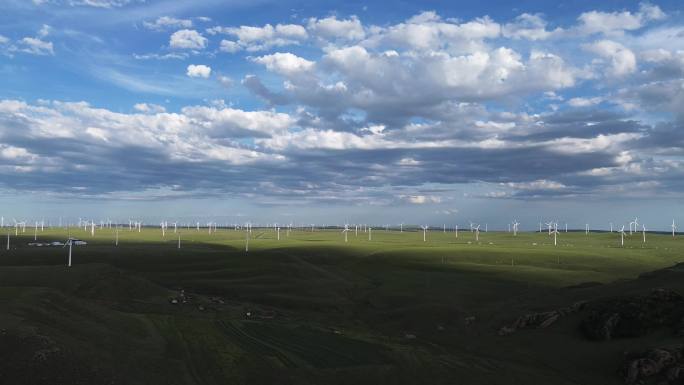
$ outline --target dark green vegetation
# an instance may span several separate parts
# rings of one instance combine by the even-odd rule
[[[639,235],[628,237],[622,249],[617,233],[560,233],[557,248],[548,234],[481,233],[479,244],[470,232],[446,233],[431,231],[425,244],[421,233],[373,231],[372,242],[365,233],[350,233],[347,244],[339,231],[293,231],[288,237],[284,229],[278,242],[272,230],[254,230],[247,255],[244,250],[245,233],[222,229],[213,234],[184,230],[181,250],[172,231],[163,239],[158,229],[144,229],[142,233],[121,230],[119,247],[114,247],[114,230],[102,229],[92,238],[82,230],[73,233],[90,244],[74,248],[73,268],[65,268],[67,249],[27,247],[34,236],[12,237],[12,251],[0,250],[0,384],[418,384],[623,384],[618,372],[625,352],[679,341],[671,330],[657,329],[638,337],[594,342],[584,338],[578,326],[586,315],[581,312],[565,316],[546,328],[521,330],[503,337],[496,332],[523,314],[557,309],[574,303],[647,293],[658,286],[684,293],[684,269],[670,267],[684,260],[684,238],[650,234],[644,246]],[[39,240],[65,240],[64,230],[50,230],[39,234]]]

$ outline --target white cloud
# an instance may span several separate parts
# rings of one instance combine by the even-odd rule
[[[50,34],[51,28],[49,25],[45,24],[43,24],[43,25],[39,31],[38,32],[38,37],[42,38],[46,37]]]
[[[143,24],[144,27],[150,30],[157,31],[162,31],[170,29],[191,28],[193,24],[192,20],[188,19],[179,19],[172,17],[167,16],[163,16],[158,18],[152,22],[145,21]]]
[[[486,49],[484,42],[487,39],[493,39],[501,35],[501,26],[488,17],[477,18],[464,23],[459,23],[448,20],[442,20],[435,12],[425,12],[409,19],[405,22],[387,27],[378,27],[372,28],[368,37],[361,45],[368,47],[375,47],[379,46],[404,48],[412,50],[429,51],[447,49],[452,52],[470,53]]]
[[[408,195],[406,196],[401,196],[399,197],[410,203],[420,205],[430,203],[440,203],[442,199],[436,196],[424,195]]]
[[[203,65],[196,65],[190,64],[192,65],[188,65],[186,74],[190,77],[195,77],[208,78],[211,74],[211,69],[209,66]]]
[[[564,184],[554,181],[542,179],[529,182],[513,182],[505,183],[506,186],[516,189],[521,190],[558,190],[566,188]]]
[[[227,88],[233,87],[234,83],[233,79],[227,76],[222,75],[218,77],[218,80],[221,85]]]
[[[0,44],[5,44],[9,43],[10,39],[2,35],[0,35]]]
[[[540,40],[544,40],[556,35],[562,34],[563,30],[559,28],[552,31],[547,30],[546,27],[547,23],[540,15],[524,13],[515,18],[513,22],[505,24],[502,28],[502,33],[504,37],[515,39]]]
[[[21,47],[20,50],[27,53],[37,55],[54,55],[53,43],[36,38],[30,37],[25,37],[19,41]]]
[[[607,75],[617,77],[621,77],[632,73],[636,71],[637,67],[636,57],[632,51],[621,44],[610,40],[602,40],[584,46],[590,51],[602,57],[610,59],[610,66]]]
[[[645,3],[641,3],[639,11],[634,13],[628,11],[618,12],[607,12],[593,11],[582,13],[578,18],[579,24],[578,29],[581,33],[587,34],[602,33],[608,35],[619,35],[626,31],[636,30],[642,28],[647,22],[652,21],[660,20],[667,17],[658,6]]]
[[[134,109],[137,111],[144,113],[150,113],[154,114],[158,113],[162,113],[166,111],[165,107],[161,106],[162,105],[143,103],[138,103],[134,105]]]
[[[65,0],[69,5],[74,6],[88,6],[100,8],[108,8],[121,7],[133,3],[143,2],[146,0]]]
[[[603,98],[599,97],[586,98],[582,97],[576,97],[568,100],[568,104],[573,107],[586,107],[593,106],[599,104],[603,102]]]
[[[223,39],[225,40],[221,40],[220,45],[220,51],[230,53],[234,53],[240,51],[242,48],[239,44],[233,41],[227,40]]]
[[[171,35],[170,40],[170,47],[178,49],[188,49],[199,50],[203,49],[207,46],[208,40],[195,30],[184,29],[175,32]]]
[[[352,16],[351,18],[338,20],[335,15],[324,19],[310,18],[307,25],[308,30],[314,35],[326,39],[336,40],[337,39],[344,39],[349,41],[360,40],[365,37],[365,32],[363,26],[360,21],[356,16]]]
[[[289,76],[310,71],[316,63],[297,56],[291,53],[276,53],[259,57],[252,59],[256,62],[265,65],[268,70],[285,75]]]
[[[265,50],[274,47],[298,44],[302,41],[308,38],[307,30],[302,26],[295,24],[277,24],[274,28],[271,24],[267,24],[262,27],[249,26],[231,27],[213,27],[206,30],[210,34],[225,34],[235,36],[238,41],[223,40],[227,43],[222,43],[222,51],[227,52],[235,52],[240,49],[243,49],[251,52]]]

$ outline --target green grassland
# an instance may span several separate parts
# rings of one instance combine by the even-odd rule
[[[684,237],[648,233],[646,245],[639,234],[627,237],[623,248],[618,233],[560,232],[557,247],[546,233],[481,232],[479,243],[470,231],[450,232],[430,231],[423,243],[422,232],[373,230],[371,242],[367,233],[350,231],[347,244],[340,230],[296,230],[289,233],[281,228],[280,241],[272,229],[254,229],[245,253],[246,232],[223,228],[214,233],[182,229],[182,249],[177,249],[177,234],[147,227],[140,232],[122,229],[116,247],[114,229],[99,229],[94,236],[72,228],[71,235],[89,242],[73,249],[73,267],[66,268],[67,249],[59,247],[28,247],[33,238],[32,230],[11,238],[11,250],[0,249],[0,384],[381,384],[622,384],[616,372],[624,351],[675,341],[669,334],[656,332],[639,338],[601,342],[585,341],[576,328],[578,315],[570,316],[545,329],[524,330],[508,336],[498,336],[498,329],[525,313],[555,309],[582,300],[593,300],[665,287],[684,293],[684,270],[673,266],[684,261]],[[38,233],[38,241],[66,240],[65,229],[48,229]],[[189,297],[186,303],[172,304],[169,298],[178,298],[182,288]]]

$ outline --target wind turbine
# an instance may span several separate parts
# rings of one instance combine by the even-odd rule
[[[342,232],[344,233],[345,243],[349,242],[348,241],[348,235],[349,227],[346,223]]]
[[[10,233],[8,230],[7,237],[7,241],[6,250],[9,251],[10,249]]]
[[[280,227],[278,227],[276,228],[277,234],[277,239],[279,242],[280,238]]]
[[[423,241],[426,242],[426,232],[429,227],[430,226],[424,225],[420,227],[423,229]]]
[[[517,236],[518,226],[519,226],[519,222],[516,221],[518,220],[514,220],[513,223],[513,235],[516,236]]]
[[[620,231],[621,237],[621,246],[625,247],[624,246],[624,235],[625,237],[624,225],[623,225]]]
[[[553,231],[552,229],[552,232],[554,236],[554,246],[557,246],[557,236],[559,232],[558,231],[557,227],[554,227]]]
[[[546,223],[546,224],[548,228],[548,234],[550,237],[552,229],[554,223],[553,222],[550,222]]]
[[[119,240],[119,229],[117,224],[115,231],[115,246],[118,246]]]
[[[677,227],[675,223],[675,220],[673,219],[671,227],[672,229],[672,235],[673,239],[675,236],[675,232],[676,234]]]
[[[479,224],[473,229],[475,229],[476,241],[479,241],[479,232],[480,226]]]
[[[181,249],[181,235],[182,234],[178,233],[178,241],[177,248],[180,249]]]
[[[250,230],[247,230],[246,233],[245,251],[247,253],[249,250],[249,246]]]
[[[368,227],[368,234],[369,238],[368,238],[370,242],[372,239],[372,227]]]
[[[455,225],[455,238],[458,238],[458,225]]]
[[[73,238],[69,237],[65,244],[64,244],[63,248],[67,246],[68,244],[69,248],[68,255],[68,259],[67,266],[70,267],[72,266],[72,252]]]
[[[589,233],[589,224],[585,224],[585,235],[588,235]]]
[[[610,232],[613,233],[614,232],[613,229],[613,224],[614,223],[610,222]]]
[[[632,229],[634,229],[634,232],[636,232],[638,227],[638,220],[636,217],[633,222],[630,222],[630,227],[629,232],[630,230],[630,235],[634,234],[633,233]]]
[[[642,229],[643,243],[646,243],[646,232],[645,225],[642,224]]]

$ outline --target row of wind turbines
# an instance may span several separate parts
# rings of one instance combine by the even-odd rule
[[[163,239],[170,233],[169,229],[171,225],[174,233],[177,237],[177,248],[181,249],[181,229],[192,230],[199,232],[205,230],[210,234],[216,233],[218,227],[245,232],[245,252],[249,252],[249,242],[254,226],[250,221],[242,224],[228,224],[220,225],[216,222],[210,222],[202,223],[198,221],[181,223],[177,221],[173,222],[163,220],[158,225]],[[115,246],[119,245],[119,232],[126,227],[125,223],[116,223],[110,219],[97,221],[79,218],[77,222],[64,224],[60,217],[58,227],[69,229],[69,238],[63,243],[63,247],[69,247],[67,266],[71,266],[72,258],[72,248],[80,240],[71,236],[71,228],[80,229],[94,237],[96,232],[105,229],[114,229],[115,237]],[[6,249],[10,251],[10,235],[12,227],[16,236],[26,232],[27,221],[18,221],[13,218],[11,223],[5,226],[5,218],[0,216],[0,228],[8,228]],[[290,223],[285,226],[287,237],[294,230],[311,231],[340,228],[340,226],[323,225],[318,227],[314,224],[296,225]],[[645,244],[647,229],[643,223],[639,229],[640,222],[636,218],[628,223],[630,236],[640,230]],[[143,227],[152,228],[157,227],[146,225],[140,220],[128,219],[128,232],[141,232]],[[554,237],[554,245],[558,246],[558,221],[550,221],[545,223],[549,235]],[[366,224],[356,224],[353,231],[357,238],[360,230],[368,235],[368,240],[372,241],[373,226]],[[55,227],[49,222],[42,221],[34,221],[34,240],[37,239],[38,231],[43,232],[46,228]],[[281,227],[276,223],[255,226],[265,230],[272,229],[276,234],[276,240],[280,240]],[[481,225],[471,222],[469,224],[470,232],[474,234],[475,240],[479,242]],[[389,231],[399,230],[402,234],[406,228],[403,222],[396,226],[385,225],[376,227]],[[508,226],[508,232],[512,232],[513,236],[517,236],[520,230],[520,222],[513,220]],[[343,227],[344,242],[348,243],[348,236],[352,229],[347,222]],[[620,245],[624,246],[626,233],[624,224],[618,232],[620,236]],[[427,236],[430,226],[421,224],[423,242],[427,242]],[[671,226],[672,238],[676,235],[678,227],[673,219]],[[459,226],[455,225],[448,230],[452,230],[458,239]],[[585,223],[585,234],[590,234],[589,225]],[[610,233],[615,232],[613,223],[610,223]],[[444,224],[441,229],[445,234],[448,227]],[[539,232],[542,232],[542,222],[539,222]],[[488,233],[488,225],[484,224],[484,231]],[[568,233],[568,226],[566,222],[564,231]],[[411,227],[406,227],[407,231],[411,231]]]

